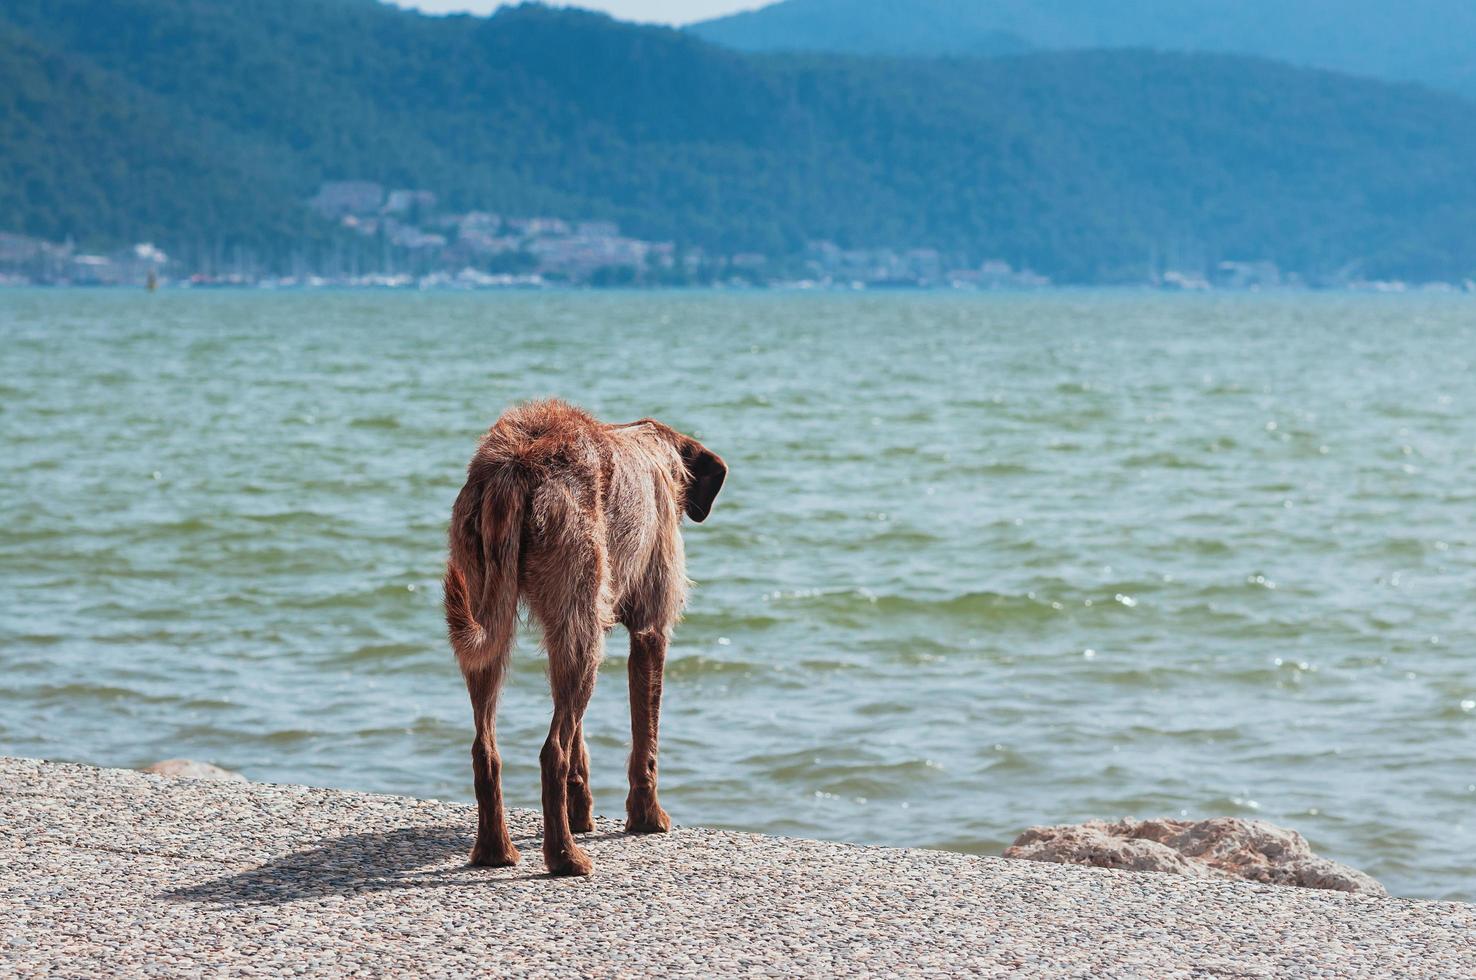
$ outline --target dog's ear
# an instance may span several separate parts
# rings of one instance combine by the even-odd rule
[[[724,482],[727,472],[727,467],[723,459],[695,440],[683,436],[679,450],[690,479],[685,489],[684,505],[687,516],[695,522],[702,523],[710,513],[713,503]]]

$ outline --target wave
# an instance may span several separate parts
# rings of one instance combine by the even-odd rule
[[[1041,622],[1060,615],[1062,609],[1042,598],[985,591],[978,591],[931,599],[908,596],[879,594],[863,589],[816,590],[774,594],[769,600],[783,608],[830,617],[867,617],[927,616],[980,624],[1000,624]]]

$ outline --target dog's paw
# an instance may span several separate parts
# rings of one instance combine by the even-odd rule
[[[545,852],[545,860],[548,872],[551,876],[586,876],[592,874],[593,862],[584,851],[571,843],[568,847],[558,854],[551,855]]]
[[[670,831],[671,823],[668,815],[658,804],[653,804],[638,811],[629,812],[626,824],[626,832],[633,834],[651,834],[666,833]]]
[[[495,868],[515,866],[520,860],[521,855],[515,847],[509,843],[501,845],[484,845],[479,841],[473,848],[469,857],[469,863],[474,866]]]
[[[575,814],[571,813],[569,816],[569,821],[571,832],[576,833],[586,833],[591,832],[596,828],[592,814]]]

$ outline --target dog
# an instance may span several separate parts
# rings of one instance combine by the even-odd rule
[[[684,607],[688,585],[680,526],[682,514],[699,523],[707,518],[728,471],[724,460],[702,444],[651,418],[623,425],[606,424],[566,402],[545,399],[515,407],[501,416],[479,443],[451,513],[444,608],[451,644],[467,684],[475,720],[472,762],[479,816],[471,864],[496,867],[516,865],[520,857],[506,830],[495,736],[496,705],[514,639],[520,598],[543,629],[554,714],[541,755],[544,859],[551,875],[588,875],[593,864],[571,835],[593,830],[593,807],[582,721],[595,684],[606,633],[619,622],[630,634],[629,680],[633,743],[630,759],[626,832],[665,833],[671,825],[657,795],[658,728],[664,664],[669,636]]]

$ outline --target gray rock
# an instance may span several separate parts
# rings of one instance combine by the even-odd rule
[[[1158,820],[1106,822],[1093,821],[1078,825],[1030,828],[1003,853],[1008,858],[1135,871],[1164,872],[1203,878],[1235,878],[1262,883],[1381,896],[1388,894],[1381,884],[1365,873],[1315,855],[1300,833],[1261,821],[1224,817],[1200,821]]]
[[[171,759],[158,762],[146,767],[143,771],[167,777],[224,781],[247,782],[247,778],[238,773],[207,763],[184,759]]]

